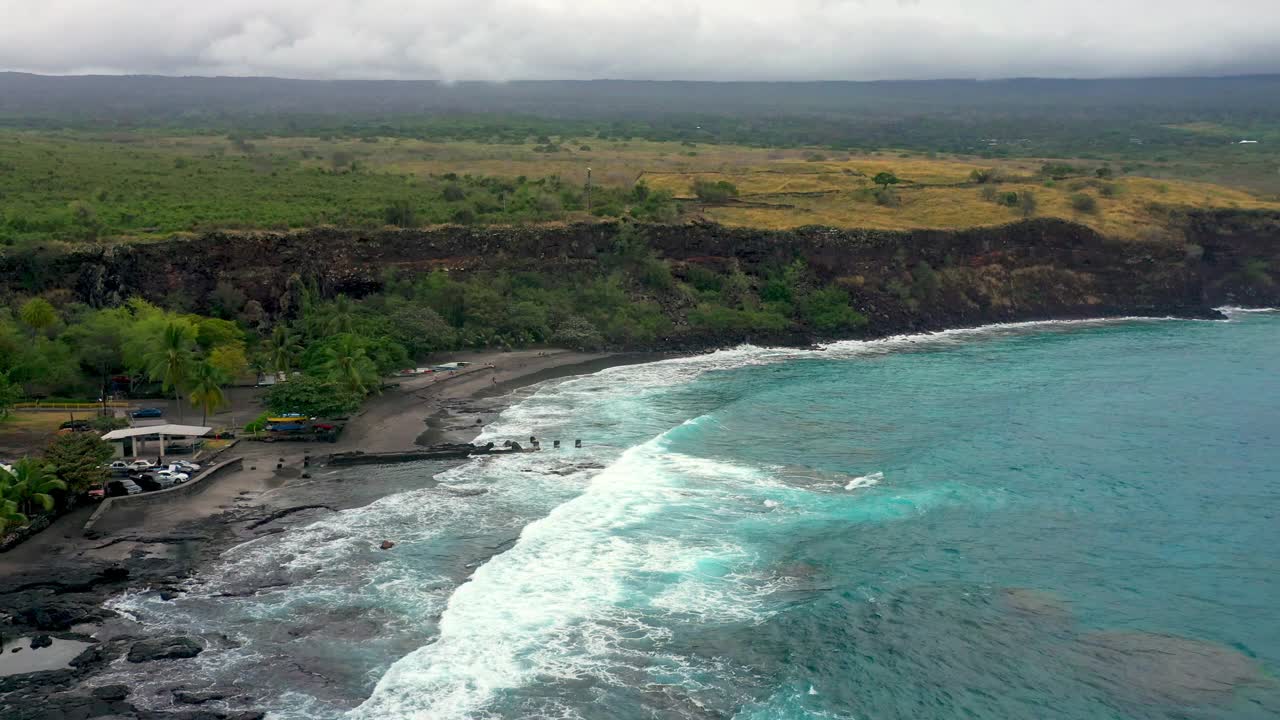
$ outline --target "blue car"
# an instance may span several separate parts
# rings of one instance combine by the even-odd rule
[[[142,408],[132,413],[131,416],[136,419],[139,418],[159,418],[163,416],[163,411],[159,408]]]

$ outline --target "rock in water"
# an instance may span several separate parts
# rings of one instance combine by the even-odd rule
[[[37,649],[52,646],[52,638],[47,635],[36,635],[30,639],[30,648]]]
[[[117,685],[109,685],[96,688],[92,691],[92,695],[96,698],[110,702],[124,700],[129,694],[130,690],[127,685],[119,684]]]
[[[143,640],[133,645],[128,654],[128,662],[139,663],[157,660],[191,658],[202,652],[203,648],[196,640],[186,637],[166,637]]]
[[[393,548],[397,544],[389,540],[384,540],[379,547],[383,550],[388,550]]]
[[[1160,701],[1181,704],[1201,704],[1226,699],[1235,688],[1260,682],[1263,676],[1256,662],[1236,650],[1211,642],[1168,635],[1126,631],[1087,633],[1077,640],[1087,665],[1110,684],[1118,695],[1136,695],[1139,702]]]
[[[200,692],[184,691],[180,690],[173,693],[174,698],[176,702],[186,704],[194,704],[198,705],[217,700],[221,700],[226,697],[224,693],[213,691]]]

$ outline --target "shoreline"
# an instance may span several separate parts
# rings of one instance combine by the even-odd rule
[[[96,641],[75,661],[75,668],[0,677],[0,712],[41,703],[72,707],[90,697],[93,676],[133,648],[139,638],[107,630],[112,613],[101,606],[111,597],[128,590],[147,588],[180,595],[180,584],[232,546],[313,521],[321,513],[358,507],[400,490],[393,487],[351,490],[351,484],[327,502],[317,480],[305,479],[308,458],[357,449],[367,452],[403,451],[442,442],[468,443],[525,388],[550,380],[597,372],[607,368],[692,355],[698,352],[587,353],[559,350],[451,354],[447,360],[466,360],[482,366],[450,376],[404,378],[367,404],[335,445],[242,443],[229,456],[244,457],[244,469],[222,476],[209,486],[179,500],[114,511],[92,541],[78,533],[91,508],[82,508],[63,516],[38,536],[0,557],[0,575],[10,581],[0,593],[0,614],[9,616],[4,638],[47,635],[58,640]],[[1197,319],[1119,315],[1035,320],[866,338],[870,341],[1046,323]],[[125,717],[165,717],[134,710],[123,695],[114,701],[113,714]],[[1244,308],[1222,308],[1215,319],[1230,320],[1230,312]],[[258,716],[250,712],[223,714],[248,720]],[[292,503],[279,503],[279,495],[297,495]]]
[[[95,696],[92,678],[138,645],[136,630],[121,633],[111,627],[112,612],[102,607],[110,598],[130,590],[151,589],[176,596],[182,583],[231,547],[312,521],[318,514],[362,506],[399,490],[393,487],[369,488],[345,482],[337,498],[324,498],[308,475],[311,459],[356,449],[368,452],[404,450],[442,442],[468,443],[525,388],[554,379],[592,373],[614,366],[641,363],[673,356],[666,353],[587,353],[552,349],[503,352],[451,353],[438,361],[469,361],[474,368],[451,376],[402,378],[365,405],[336,444],[242,442],[223,458],[243,457],[243,469],[223,474],[195,492],[171,500],[113,509],[99,520],[90,539],[81,531],[96,507],[87,505],[57,518],[50,527],[0,557],[0,644],[6,654],[18,646],[36,669],[44,656],[28,640],[48,636],[58,648],[64,640],[91,644],[66,667],[0,676],[0,716],[21,718],[33,707],[73,714],[87,704],[107,702],[114,717],[167,717],[170,713],[138,710],[127,701],[128,692],[111,691],[111,700]],[[251,720],[262,715],[247,711],[207,715]],[[173,712],[192,711],[196,706],[175,706]],[[358,468],[342,468],[343,474],[352,474]]]

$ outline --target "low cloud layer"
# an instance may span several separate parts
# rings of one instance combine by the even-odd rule
[[[207,75],[264,75],[305,78],[381,78],[467,80],[562,79],[843,80],[1037,76],[1094,77],[1280,72],[1280,3],[1275,0],[1021,0],[647,0],[166,0],[0,0],[0,69],[47,73],[137,73]]]

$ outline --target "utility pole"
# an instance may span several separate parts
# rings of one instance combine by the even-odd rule
[[[591,210],[592,171],[589,166],[586,171],[586,208],[589,213]]]

